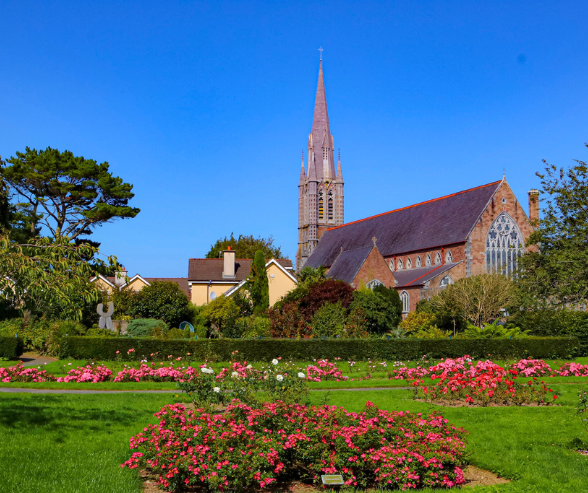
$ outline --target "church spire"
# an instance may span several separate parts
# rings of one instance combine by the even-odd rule
[[[335,169],[333,153],[333,141],[330,129],[323,72],[323,62],[321,58],[320,63],[318,81],[315,102],[312,130],[312,138],[313,156],[309,156],[314,163],[313,171],[316,175],[317,179],[333,180],[335,176]],[[310,177],[310,164],[308,176]]]
[[[340,150],[339,148],[338,155],[338,165],[337,169],[336,180],[339,181],[343,182],[342,170],[340,156]]]
[[[304,153],[302,150],[302,156],[301,167],[299,184],[303,184],[305,182],[306,178],[305,170],[304,157]]]

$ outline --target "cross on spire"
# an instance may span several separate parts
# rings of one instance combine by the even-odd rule
[[[320,53],[320,61],[322,61],[322,52],[324,51],[321,45],[317,51],[321,52]]]

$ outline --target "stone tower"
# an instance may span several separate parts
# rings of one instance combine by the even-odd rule
[[[308,142],[308,164],[305,171],[304,156],[301,165],[299,188],[299,217],[298,224],[299,236],[296,260],[296,268],[300,270],[316,246],[320,237],[326,229],[343,224],[344,220],[344,184],[339,154],[337,168],[335,172],[334,149],[334,142],[330,130],[321,59],[319,70],[312,129]]]

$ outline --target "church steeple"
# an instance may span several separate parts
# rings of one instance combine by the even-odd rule
[[[334,141],[330,131],[323,71],[323,62],[321,56],[313,117],[312,130],[308,140],[308,168],[304,175],[304,163],[302,166],[299,185],[299,245],[297,255],[297,269],[301,269],[308,258],[318,243],[319,238],[326,229],[343,224],[343,181],[340,158],[335,172]]]

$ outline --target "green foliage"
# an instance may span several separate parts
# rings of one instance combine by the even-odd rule
[[[253,316],[247,320],[246,326],[241,334],[241,338],[258,338],[260,337],[265,338],[270,337],[271,333],[271,324],[269,318],[264,316]]]
[[[27,147],[25,153],[17,152],[17,156],[6,160],[11,166],[5,166],[2,173],[8,184],[30,205],[33,227],[40,225],[47,228],[54,238],[68,237],[73,240],[84,234],[91,234],[93,228],[116,218],[131,218],[136,216],[141,210],[127,206],[133,197],[132,186],[109,172],[109,165],[106,161],[98,165],[96,161],[74,156],[70,151],[60,152],[49,147],[45,150],[39,151]]]
[[[420,330],[414,334],[414,337],[424,339],[439,339],[446,338],[450,337],[451,333],[449,331],[445,331],[435,326],[431,326]]]
[[[145,287],[131,298],[131,305],[130,312],[132,316],[143,318],[155,318],[163,320],[172,326],[178,327],[181,322],[186,320],[191,316],[192,312],[188,298],[176,283],[165,281],[153,281],[150,285]]]
[[[475,358],[505,359],[526,357],[543,358],[570,358],[580,342],[575,337],[533,337],[517,339],[389,339],[254,339],[162,340],[151,338],[121,338],[69,337],[67,345],[62,346],[61,358],[116,360],[116,350],[124,354],[131,348],[136,350],[129,356],[138,361],[154,353],[185,357],[189,352],[192,358],[198,361],[207,360],[212,353],[220,361],[230,361],[233,351],[239,351],[239,356],[248,361],[269,361],[277,355],[296,361],[305,361],[324,358],[328,359],[357,360],[379,359],[397,361],[420,359],[425,354],[430,358],[457,358],[467,354]]]
[[[483,329],[474,325],[469,324],[463,334],[459,336],[472,339],[481,338],[502,338],[506,339],[517,338],[522,338],[529,337],[529,330],[524,331],[512,324],[509,324],[505,326],[498,324],[498,320],[496,320],[491,324],[484,324]]]
[[[355,291],[353,295],[354,300],[350,306],[350,313],[361,311],[366,321],[366,329],[371,333],[382,334],[398,326],[401,319],[401,307],[390,301],[388,297],[382,296],[375,291],[367,290]]]
[[[435,324],[436,316],[432,313],[414,311],[407,314],[406,318],[400,322],[399,327],[405,330],[410,333],[414,333],[419,331],[426,330],[437,325]]]
[[[206,258],[219,258],[222,252],[230,246],[231,250],[235,251],[236,258],[249,259],[253,258],[257,250],[262,251],[264,258],[270,259],[274,258],[276,259],[287,258],[282,253],[280,247],[274,245],[273,237],[265,238],[260,237],[256,238],[252,235],[239,235],[237,240],[231,232],[231,236],[217,240],[206,255]]]
[[[308,285],[325,280],[326,278],[326,269],[322,266],[315,268],[307,266],[302,268],[298,274],[299,285]]]
[[[383,285],[378,285],[373,288],[373,292],[387,300],[396,310],[399,316],[398,322],[400,322],[402,313],[403,305],[397,290],[392,287],[388,288]]]
[[[131,321],[127,328],[127,334],[133,337],[139,337],[154,336],[156,329],[168,329],[167,325],[164,321],[150,318],[140,318]]]
[[[0,358],[4,358],[8,360],[16,360],[24,351],[24,344],[23,339],[18,337],[12,336],[6,336],[0,335]]]
[[[256,251],[252,265],[250,274],[246,283],[246,288],[249,293],[249,296],[252,302],[254,313],[259,314],[264,312],[269,306],[269,285],[265,263],[264,255],[262,250]]]
[[[239,316],[239,308],[232,297],[220,296],[204,307],[202,311],[202,315],[210,325],[212,334],[217,337],[222,337],[225,328],[232,327]]]
[[[520,282],[526,305],[536,306],[582,304],[588,299],[588,249],[586,249],[586,239],[588,235],[588,166],[586,162],[576,160],[576,165],[567,169],[559,168],[544,161],[546,172],[537,174],[541,180],[542,205],[542,217],[527,242],[527,246],[535,246],[535,249],[527,250],[520,263],[521,269]]]
[[[310,322],[310,326],[313,328],[313,337],[338,337],[343,335],[347,319],[347,310],[339,303],[331,303],[327,302],[320,308],[316,311]]]

